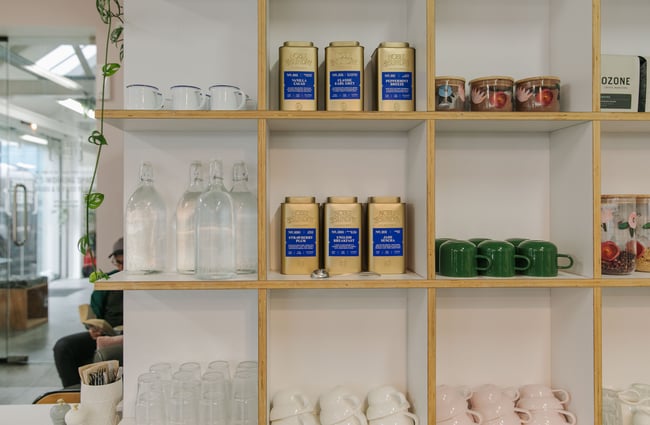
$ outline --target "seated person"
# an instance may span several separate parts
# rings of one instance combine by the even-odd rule
[[[101,320],[96,321],[92,319],[84,321],[87,331],[66,336],[59,339],[54,346],[54,358],[57,371],[64,387],[78,386],[80,384],[79,367],[94,362],[95,351],[98,347],[98,338],[103,337],[110,332],[109,328],[100,326]],[[113,328],[123,326],[123,291],[104,291],[94,290],[91,296],[90,306],[97,319],[103,319]],[[113,246],[113,251],[109,256],[116,268],[111,274],[123,270],[123,241],[121,237]],[[101,338],[100,346],[106,344],[106,338]]]

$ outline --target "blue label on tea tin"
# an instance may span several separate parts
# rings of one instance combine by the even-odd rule
[[[314,72],[292,71],[284,72],[284,100],[315,100]]]
[[[412,86],[412,72],[382,72],[382,100],[405,100],[409,101],[413,99]]]
[[[361,91],[361,79],[359,71],[332,71],[330,74],[330,99],[339,99],[343,100],[354,99],[360,99]]]
[[[372,246],[373,256],[403,256],[403,228],[374,228],[372,235]]]
[[[285,231],[285,239],[286,243],[285,252],[285,257],[312,257],[316,256],[316,228],[287,228]]]
[[[332,257],[351,256],[359,256],[359,228],[330,228],[328,237],[329,247],[328,255]]]

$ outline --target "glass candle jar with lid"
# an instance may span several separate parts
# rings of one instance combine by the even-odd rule
[[[636,200],[637,210],[636,225],[637,223],[636,232],[637,239],[636,242],[636,271],[645,272],[650,272],[650,194],[645,194],[643,195],[637,195]]]
[[[637,216],[635,195],[601,195],[601,268],[602,274],[611,275],[622,275],[634,272],[637,251],[636,246]]]

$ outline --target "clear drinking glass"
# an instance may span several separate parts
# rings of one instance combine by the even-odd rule
[[[257,203],[255,195],[248,189],[248,172],[244,161],[237,161],[233,166],[233,175],[232,177],[233,185],[230,193],[233,199],[234,208],[235,252],[236,273],[241,274],[255,273],[257,270]]]
[[[190,165],[189,185],[182,195],[177,205],[176,212],[176,264],[178,273],[193,274],[195,270],[195,252],[196,214],[199,196],[204,190],[203,167],[201,161],[193,161]]]
[[[179,371],[183,371],[188,372],[192,374],[192,378],[197,381],[201,379],[201,367],[199,363],[197,362],[186,362],[179,365]]]
[[[138,376],[138,383],[136,399],[135,419],[137,425],[166,425],[166,405],[162,382],[160,376],[156,373],[148,372]]]
[[[235,276],[234,233],[234,215],[232,198],[225,188],[223,181],[222,162],[214,159],[210,164],[210,180],[208,190],[200,195],[198,204],[197,215],[196,250],[196,276],[202,279],[227,279]]]
[[[257,371],[249,370],[240,370],[235,373],[232,386],[231,425],[257,425],[257,421],[258,417],[257,412],[258,408],[257,403],[258,399],[257,382]]]
[[[229,418],[228,414],[229,410],[230,397],[227,388],[226,378],[221,372],[211,371],[205,373],[201,379],[201,395],[199,403],[199,423],[202,425],[229,425]]]
[[[169,402],[169,425],[195,425],[198,423],[199,413],[200,381],[194,378],[193,373],[188,371],[177,371],[172,375],[171,394]]]

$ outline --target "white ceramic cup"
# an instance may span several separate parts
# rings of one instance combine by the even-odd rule
[[[271,421],[273,421],[315,411],[314,410],[314,406],[306,395],[301,390],[295,389],[284,389],[275,393],[272,399],[272,405],[269,417]]]
[[[199,110],[203,109],[206,101],[206,96],[199,87],[188,85],[175,85],[170,88],[172,99],[172,109],[177,110]]]
[[[210,108],[212,110],[238,110],[243,109],[246,104],[247,95],[242,90],[235,86],[218,84],[210,87],[209,91],[211,99]]]
[[[553,389],[547,386],[540,384],[529,384],[519,388],[520,399],[527,398],[543,398],[554,397],[558,399],[562,404],[566,405],[570,400],[570,395],[567,390],[561,389]]]
[[[531,412],[526,409],[518,407],[511,407],[509,400],[506,404],[494,404],[484,405],[478,408],[474,408],[482,415],[484,421],[489,421],[499,417],[515,417],[521,418],[521,423],[527,423],[531,418]],[[559,406],[561,410],[564,406]]]
[[[366,417],[360,412],[358,412],[353,415],[346,418],[340,421],[332,423],[323,422],[321,418],[321,425],[368,425]],[[322,410],[321,413],[322,416]]]
[[[470,414],[462,413],[460,414],[448,419],[440,421],[437,420],[436,423],[438,425],[473,425],[482,424],[482,419],[479,421],[475,421]]]
[[[306,412],[293,416],[287,417],[280,419],[271,420],[271,425],[319,425],[315,415],[311,412]]]
[[[366,411],[366,416],[368,420],[376,419],[391,415],[396,413],[408,411],[410,406],[408,403],[404,404],[400,404],[393,402],[386,402],[384,403],[378,403],[369,405]]]
[[[390,402],[393,402],[399,405],[409,404],[404,394],[393,387],[387,385],[385,386],[377,387],[369,392],[367,396],[368,404],[372,405]]]
[[[474,389],[470,401],[472,408],[477,409],[483,406],[492,404],[502,404],[507,407],[514,407],[515,402],[519,397],[519,392],[517,389],[508,387],[502,388],[492,384],[486,384]]]
[[[162,94],[157,87],[151,85],[141,84],[131,84],[126,86],[126,97],[125,101],[126,109],[133,110],[157,110],[162,109],[164,101]]]
[[[517,403],[517,407],[524,409],[531,410],[552,410],[563,409],[565,406],[555,397],[529,397],[525,398],[520,398]]]
[[[482,422],[482,425],[521,425],[522,423],[519,416],[513,413],[510,413]]]
[[[531,421],[527,424],[532,425],[575,425],[577,421],[576,416],[571,412],[564,410],[540,410],[531,412]]]
[[[407,412],[399,412],[384,417],[371,420],[369,420],[369,425],[419,425],[419,421],[417,416],[411,413]]]

